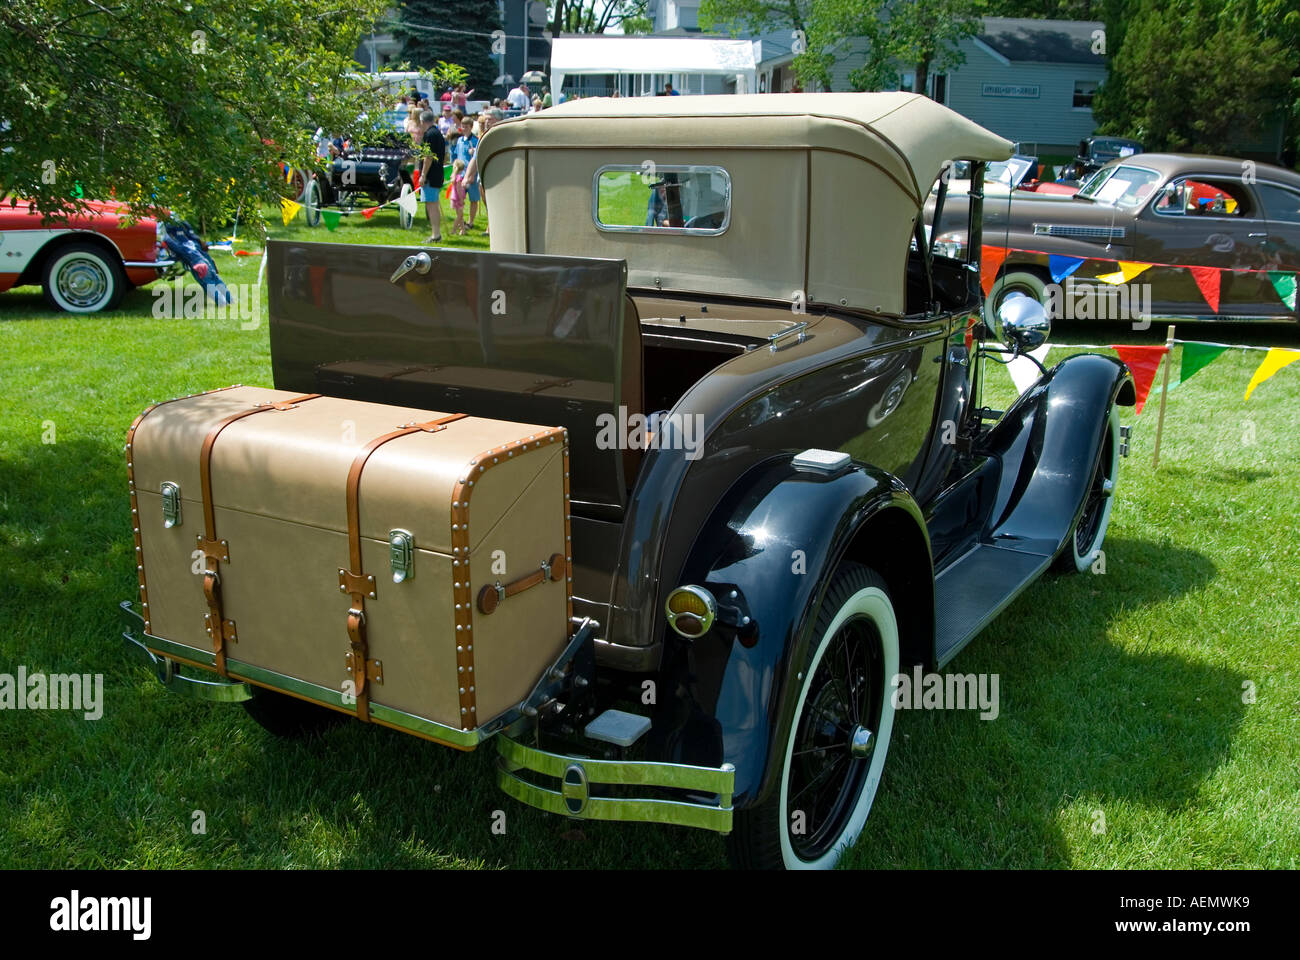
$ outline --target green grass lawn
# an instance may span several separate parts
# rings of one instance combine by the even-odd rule
[[[1282,371],[1245,402],[1240,397],[1261,354],[1231,351],[1171,394],[1159,472],[1150,468],[1156,405],[1137,417],[1132,456],[1123,463],[1103,574],[1047,578],[1027,590],[949,669],[1000,674],[1001,716],[988,723],[972,712],[901,712],[872,818],[847,864],[860,867],[1300,867],[1300,612],[1300,558],[1295,529],[1300,507],[1300,445],[1295,416],[1300,364]],[[679,828],[570,822],[518,805],[495,789],[492,749],[464,755],[379,727],[348,723],[309,744],[277,742],[235,706],[210,705],[173,696],[122,656],[116,605],[136,596],[122,444],[127,425],[148,402],[236,382],[270,385],[266,324],[152,318],[149,291],[136,291],[112,314],[78,318],[51,312],[30,288],[0,296],[0,377],[9,385],[0,415],[0,573],[4,584],[0,671],[91,672],[105,675],[105,716],[94,722],[63,712],[0,712],[0,867],[717,867],[725,863],[716,837]],[[354,217],[332,235],[297,224],[277,235],[352,242],[415,243],[428,232],[398,230],[393,210],[367,222]],[[1294,334],[1205,328],[1202,338],[1296,343]],[[217,259],[231,282],[253,281],[258,258]],[[1054,339],[1107,342],[1135,335],[1078,328]],[[1008,401],[1007,375],[995,366],[986,403]],[[507,814],[506,835],[490,830],[495,809]],[[206,816],[207,834],[190,831],[196,809]],[[1256,702],[1242,702],[1247,681]],[[467,244],[486,246],[480,231]]]

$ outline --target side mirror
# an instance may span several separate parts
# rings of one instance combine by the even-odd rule
[[[1045,343],[1050,333],[1050,324],[1045,307],[1037,300],[1019,293],[1013,293],[1008,296],[997,309],[994,334],[1002,342],[1021,353],[1028,353]]]

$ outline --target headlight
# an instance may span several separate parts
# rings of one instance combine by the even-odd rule
[[[692,640],[703,636],[711,627],[716,617],[717,609],[715,598],[704,588],[692,585],[685,585],[675,589],[669,594],[666,604],[666,613],[670,627],[681,636]]]
[[[938,255],[957,260],[964,260],[966,245],[961,233],[951,232],[940,236],[933,245],[934,252]]]

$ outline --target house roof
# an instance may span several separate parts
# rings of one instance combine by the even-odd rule
[[[1095,31],[1106,29],[1102,21],[1047,20],[1043,19],[984,17],[982,31],[976,38],[1005,58],[1014,62],[1036,62],[1102,65],[1105,57],[1092,51]]]

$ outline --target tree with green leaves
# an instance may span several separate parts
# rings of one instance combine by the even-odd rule
[[[805,87],[829,89],[834,65],[852,54],[854,38],[866,40],[866,61],[849,74],[854,89],[879,89],[895,85],[900,63],[914,71],[914,90],[926,92],[930,71],[957,65],[964,59],[958,47],[959,40],[978,33],[989,0],[754,0],[704,0],[700,9],[700,22],[707,30],[722,26],[737,34],[743,30],[756,33],[787,29],[798,35],[793,67]]]
[[[1134,136],[1149,150],[1207,153],[1231,153],[1235,145],[1258,137],[1284,107],[1293,107],[1299,53],[1282,39],[1286,34],[1281,22],[1270,25],[1258,8],[1278,6],[1270,3],[1225,3],[1221,0],[1142,0],[1127,27],[1124,42],[1112,61],[1109,79],[1101,85],[1093,104],[1099,132]]]
[[[242,209],[242,223],[259,225],[260,207],[286,191],[279,163],[310,167],[315,154],[314,130],[360,135],[376,126],[383,104],[356,79],[353,50],[384,10],[381,0],[240,0],[187,0],[183,3],[160,3],[155,0],[10,0],[0,8],[0,183],[8,201],[29,197],[42,212],[66,210],[73,195],[126,202],[139,214],[162,205],[195,221],[220,222]]]
[[[398,22],[392,26],[393,37],[402,43],[401,57],[415,69],[432,69],[439,60],[460,65],[466,70],[468,88],[475,90],[478,97],[489,98],[499,72],[492,51],[492,31],[502,29],[496,0],[403,0],[398,9]]]

